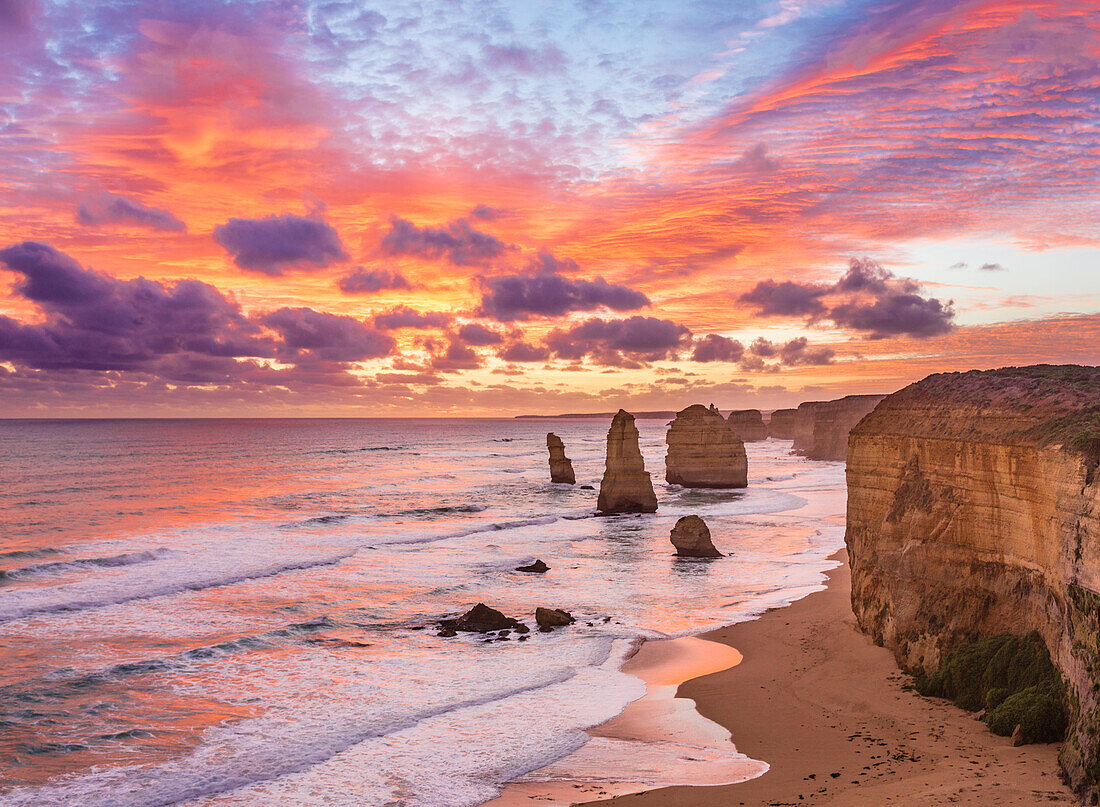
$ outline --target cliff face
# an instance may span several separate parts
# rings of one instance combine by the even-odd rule
[[[852,566],[852,607],[862,628],[893,651],[901,667],[913,671],[938,669],[944,654],[962,640],[990,634],[1039,632],[1071,691],[1071,727],[1061,754],[1064,770],[1080,792],[1100,796],[1100,471],[1100,368],[1041,366],[932,376],[884,399],[851,433],[847,465],[848,497],[846,541]]]
[[[694,488],[731,488],[747,486],[747,460],[744,445],[717,410],[697,403],[682,410],[672,422],[666,436],[668,450],[666,458],[666,479],[669,483]]]
[[[730,413],[727,422],[739,439],[745,442],[751,442],[765,440],[768,436],[768,429],[763,420],[760,410],[755,409],[737,410]]]
[[[849,434],[853,427],[883,399],[886,395],[852,395],[837,400],[818,403],[812,407],[812,440],[806,451],[806,457],[815,460],[843,460],[847,458]]]
[[[814,416],[816,408],[826,402],[813,401],[801,403],[795,412],[791,437],[793,441],[792,450],[796,453],[805,454],[812,448],[814,436]]]
[[[655,512],[658,507],[649,472],[645,471],[644,462],[639,446],[639,434],[632,414],[620,409],[613,419],[607,438],[605,474],[602,478],[597,507],[599,512],[605,514]]]
[[[798,416],[796,409],[780,409],[772,412],[767,425],[768,431],[768,436],[779,439],[793,439],[795,431],[795,424]]]

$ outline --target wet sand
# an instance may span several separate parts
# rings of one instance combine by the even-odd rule
[[[845,554],[842,566],[830,573],[829,588],[755,620],[708,633],[702,637],[737,648],[744,655],[741,664],[685,682],[676,694],[695,701],[699,713],[729,729],[738,751],[771,766],[762,776],[737,784],[712,787],[669,787],[585,803],[634,807],[718,807],[826,804],[838,807],[973,805],[1073,805],[1077,803],[1058,777],[1057,744],[1012,747],[1008,739],[991,735],[980,720],[946,702],[924,698],[904,688],[909,679],[898,671],[891,654],[858,631],[850,606],[850,575]]]

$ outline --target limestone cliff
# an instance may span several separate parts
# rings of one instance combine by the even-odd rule
[[[564,444],[560,438],[552,433],[548,433],[546,438],[549,455],[549,463],[552,483],[575,484],[575,475],[570,460],[565,454]]]
[[[778,439],[793,439],[795,431],[795,425],[798,414],[796,409],[779,409],[772,412],[767,425],[768,429],[768,436]]]
[[[962,640],[988,634],[1040,632],[1071,693],[1071,727],[1061,754],[1064,771],[1082,794],[1100,798],[1100,451],[1100,368],[1038,366],[994,371],[933,375],[884,399],[851,433],[847,463],[848,499],[846,540],[852,565],[852,607],[862,628],[893,651],[901,666],[912,671],[937,669],[945,653]]]
[[[639,446],[639,434],[632,414],[620,409],[614,418],[607,437],[606,460],[605,472],[601,484],[597,507],[598,511],[603,514],[655,512],[658,506],[649,473],[645,471],[644,463]]]
[[[760,410],[756,409],[736,410],[730,413],[728,423],[738,437],[744,442],[752,442],[764,440],[768,437],[768,429],[763,420]]]
[[[744,444],[736,435],[716,408],[695,404],[679,412],[667,431],[666,482],[692,488],[734,488],[747,486],[747,462]]]
[[[793,442],[792,450],[796,453],[805,454],[812,449],[814,434],[815,410],[825,402],[817,401],[812,401],[799,404],[794,417],[791,438]]]
[[[852,395],[836,400],[817,403],[811,410],[813,435],[811,443],[805,452],[807,457],[814,460],[846,460],[850,430],[883,399],[885,395]]]

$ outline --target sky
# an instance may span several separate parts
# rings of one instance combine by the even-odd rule
[[[1100,363],[1100,16],[1095,0],[702,0],[693,3],[602,0],[328,2],[69,2],[0,0],[0,417],[200,416],[477,416],[681,408],[692,403],[768,409],[851,394],[890,392],[931,373],[1037,363]]]

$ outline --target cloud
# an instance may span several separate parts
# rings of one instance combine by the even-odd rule
[[[463,342],[470,345],[483,346],[498,344],[503,341],[503,335],[497,331],[491,329],[477,323],[469,323],[460,327],[457,332],[458,338]]]
[[[116,194],[104,193],[96,198],[80,205],[77,211],[77,219],[80,224],[88,226],[115,225],[130,225],[150,228],[158,231],[181,232],[186,231],[186,225],[169,211],[146,206],[139,202]]]
[[[696,341],[691,358],[697,362],[735,362],[740,361],[744,353],[744,346],[740,341],[731,339],[717,334],[708,334]]]
[[[992,262],[987,262],[982,264],[979,268],[980,270],[989,271],[1001,271],[1006,270],[1004,266],[998,263]]]
[[[924,338],[946,333],[954,326],[952,302],[922,297],[920,283],[911,278],[898,277],[877,263],[867,258],[852,258],[845,274],[833,284],[762,281],[738,299],[755,307],[758,313],[767,316],[806,315],[810,323],[822,319],[830,319],[838,326],[869,332],[869,338],[876,339],[902,334]]]
[[[836,354],[832,348],[826,347],[811,348],[806,337],[800,337],[787,342],[778,349],[778,353],[783,364],[787,366],[812,365],[823,365],[832,363]]]
[[[337,282],[338,288],[346,294],[367,294],[389,289],[410,289],[412,284],[399,272],[388,270],[370,270],[363,267],[356,267],[352,272],[339,278]]]
[[[535,346],[523,341],[516,341],[508,344],[499,351],[498,356],[505,361],[516,362],[537,362],[549,360],[550,352],[545,346]]]
[[[280,276],[288,268],[305,269],[309,267],[322,268],[347,258],[338,233],[324,221],[287,214],[260,219],[231,218],[214,230],[214,237],[233,257],[238,267],[270,276]]]
[[[496,69],[508,69],[523,73],[533,73],[559,69],[563,66],[564,58],[561,50],[552,45],[547,45],[537,50],[520,44],[500,45],[487,44],[483,49],[484,60],[489,67]]]
[[[570,279],[558,273],[563,270],[577,271],[579,267],[570,259],[558,259],[548,252],[541,252],[530,264],[526,273],[485,278],[481,278],[482,299],[479,313],[504,322],[525,319],[531,316],[556,317],[575,311],[588,311],[602,307],[618,311],[631,311],[648,306],[651,302],[643,293],[625,286],[612,284],[599,277],[594,280]]]
[[[295,361],[318,359],[322,361],[341,362],[356,362],[390,355],[396,346],[393,338],[353,317],[319,312],[309,308],[283,308],[263,315],[260,319],[263,325],[281,334],[280,358]]]
[[[493,221],[509,215],[510,211],[503,208],[493,207],[483,204],[478,204],[472,209],[470,214],[475,218],[487,221]]]
[[[607,320],[592,318],[566,329],[556,328],[547,336],[546,345],[554,355],[560,358],[577,360],[587,356],[593,357],[599,364],[622,365],[625,359],[632,361],[635,367],[640,362],[671,358],[680,350],[690,345],[691,333],[687,327],[668,320],[649,317],[634,316],[623,320]]]
[[[493,236],[475,229],[464,219],[458,219],[438,228],[426,227],[421,228],[404,219],[393,217],[390,222],[390,230],[382,239],[379,250],[382,254],[392,256],[409,256],[433,260],[444,259],[458,266],[486,266],[509,249],[508,245]]]
[[[393,308],[389,311],[374,315],[374,327],[384,330],[413,329],[440,329],[448,327],[452,319],[451,315],[441,312],[421,312],[406,306],[401,305]]]
[[[451,340],[444,352],[432,356],[430,364],[433,369],[445,372],[456,372],[461,370],[478,369],[482,363],[481,358],[477,352],[455,340]]]
[[[760,314],[767,316],[816,315],[825,310],[819,298],[828,293],[829,288],[786,281],[779,282],[769,279],[760,282],[750,291],[741,295],[738,299],[755,307]]]

